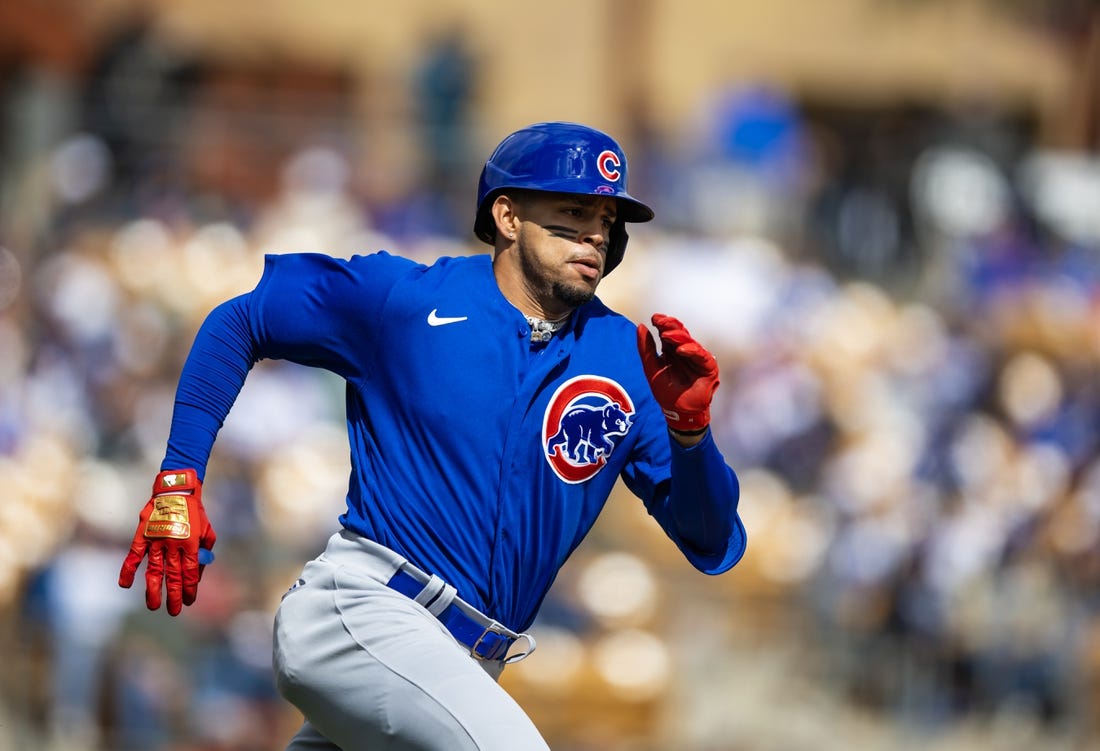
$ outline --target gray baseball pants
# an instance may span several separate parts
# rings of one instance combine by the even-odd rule
[[[476,660],[424,607],[385,585],[404,561],[389,549],[343,530],[331,537],[323,554],[306,564],[298,583],[284,596],[275,617],[273,665],[279,692],[303,713],[306,721],[286,751],[550,751],[548,746],[520,706],[496,683],[504,663]]]

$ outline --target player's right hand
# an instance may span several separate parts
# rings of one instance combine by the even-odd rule
[[[128,554],[123,562],[118,584],[125,588],[131,587],[142,558],[148,557],[146,572],[146,605],[151,610],[159,609],[162,601],[162,589],[166,584],[168,613],[173,616],[180,614],[183,605],[192,605],[196,598],[198,585],[205,565],[213,560],[211,550],[217,537],[207,518],[202,502],[202,485],[194,469],[160,471],[153,484],[152,496],[141,512],[138,525]]]

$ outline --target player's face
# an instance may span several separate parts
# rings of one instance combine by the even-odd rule
[[[525,284],[536,297],[555,308],[574,308],[592,299],[603,276],[610,231],[616,217],[617,202],[613,197],[546,193],[527,193],[519,199],[517,214],[520,220],[516,241],[519,261]]]

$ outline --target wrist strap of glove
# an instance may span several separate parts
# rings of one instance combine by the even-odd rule
[[[160,472],[153,481],[153,496],[169,493],[194,493],[201,485],[195,469],[184,469],[180,470],[168,470]]]
[[[669,430],[676,435],[686,437],[695,437],[703,434],[708,430],[708,425],[698,429],[688,430],[683,430],[672,428],[670,425]]]

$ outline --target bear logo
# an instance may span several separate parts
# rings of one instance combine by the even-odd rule
[[[573,378],[560,386],[551,398],[544,415],[543,435],[544,453],[548,462],[560,479],[571,484],[585,481],[596,475],[604,466],[619,442],[630,430],[635,409],[628,394],[618,383],[603,377],[587,375]]]

